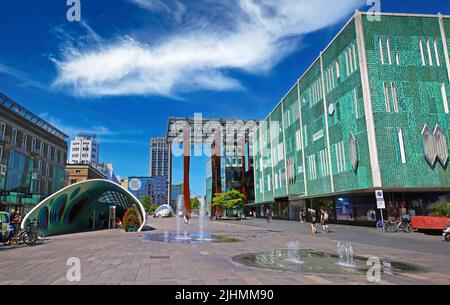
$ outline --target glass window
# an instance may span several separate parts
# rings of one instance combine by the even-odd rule
[[[17,129],[15,128],[13,128],[12,132],[12,136],[11,143],[14,147],[15,146],[17,142]]]
[[[426,63],[424,51],[423,40],[421,39],[419,39],[419,44],[421,56],[422,64],[424,67],[426,64]]]
[[[395,83],[393,82],[391,82],[391,91],[393,99],[394,108],[394,112],[398,113],[399,112],[398,103],[396,88]]]
[[[401,160],[402,163],[405,164],[407,163],[406,158],[404,143],[404,141],[402,129],[398,129],[398,139],[400,152]]]
[[[6,130],[6,124],[2,122],[0,122],[0,139],[3,140],[4,140],[4,138]]]
[[[383,46],[382,40],[383,39],[379,38],[379,46],[380,60],[382,65],[386,64],[385,63],[384,57]]]
[[[389,65],[392,65],[392,59],[391,52],[390,41],[389,36],[386,40],[387,48],[388,57],[388,61]]]
[[[435,164],[437,156],[434,140],[434,136],[428,125],[426,124],[423,129],[422,132],[422,138],[424,149],[424,154],[426,159],[432,167]]]
[[[445,113],[449,113],[448,99],[447,96],[445,84],[443,84],[445,83],[441,84],[441,92],[443,101],[444,109]]]
[[[433,59],[431,49],[430,39],[427,39],[427,48],[429,63],[430,66],[433,66]]]
[[[391,112],[389,96],[389,92],[387,83],[385,81],[383,84],[384,88],[385,102],[386,106],[386,110],[387,112]]]
[[[28,136],[25,132],[22,137],[22,149],[26,150],[27,148],[27,144]]]
[[[438,46],[438,42],[435,38],[434,40],[434,48],[436,60],[437,67],[438,66],[442,65],[440,63],[439,53]]]
[[[336,77],[339,78],[340,78],[340,68],[338,59],[335,63],[336,69]]]

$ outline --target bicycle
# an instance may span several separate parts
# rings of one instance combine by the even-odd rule
[[[45,233],[41,230],[40,225],[35,221],[31,221],[27,226],[27,230],[26,230],[28,238],[30,245],[42,244],[45,240]]]
[[[24,243],[30,246],[43,243],[45,239],[45,235],[37,222],[32,222],[24,229],[16,229],[9,232],[8,236],[3,242],[4,246],[9,246],[13,244],[17,245],[21,245]]]

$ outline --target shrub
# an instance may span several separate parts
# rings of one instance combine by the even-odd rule
[[[123,219],[123,227],[125,231],[135,230],[136,229],[140,227],[142,223],[142,220],[140,215],[138,211],[135,207],[131,208],[128,208],[125,213]]]
[[[450,217],[450,203],[444,201],[440,201],[430,206],[430,208],[429,208],[431,212],[430,215],[433,216],[439,216]]]

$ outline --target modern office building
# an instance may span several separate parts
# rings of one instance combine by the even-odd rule
[[[160,176],[164,176],[168,177],[169,165],[169,146],[166,137],[158,137],[150,139],[150,167],[149,176],[152,177]]]
[[[81,181],[97,179],[104,179],[109,180],[105,174],[96,168],[89,164],[66,164],[67,179],[68,185],[69,185],[81,182]]]
[[[276,218],[297,219],[300,210],[309,207],[328,207],[333,222],[372,225],[377,221],[372,218],[377,207],[374,190],[383,190],[388,216],[398,216],[400,211],[405,210],[412,215],[426,215],[428,205],[440,200],[450,201],[450,170],[448,166],[450,118],[448,100],[450,88],[450,63],[448,50],[450,46],[450,17],[439,15],[416,15],[382,14],[379,21],[373,21],[374,16],[357,12],[274,109],[254,135],[256,205],[260,216],[266,207],[271,207]]]
[[[128,177],[128,191],[130,192],[140,200],[144,196],[150,196],[152,204],[160,205],[167,204],[167,192],[168,188],[166,176],[158,176],[154,177]]]
[[[72,164],[82,163],[87,164],[98,164],[99,160],[100,144],[96,139],[96,135],[90,135],[81,133],[81,134],[71,141],[70,146],[70,150],[69,163]]]
[[[248,153],[253,149],[251,144],[245,144],[244,151],[242,153],[242,147],[236,141],[233,145],[229,146],[227,151],[224,155],[219,157],[214,155],[206,161],[206,194],[205,198],[207,206],[211,205],[215,193],[221,193],[228,192],[232,190],[236,190],[244,194],[247,199],[246,205],[251,205],[255,202],[254,185],[254,180],[253,157]],[[241,214],[245,211],[222,211],[225,213],[239,213]],[[211,215],[215,214],[214,207],[210,211]],[[240,156],[244,154],[244,158]]]
[[[171,201],[170,205],[172,208],[176,208],[177,206],[177,202],[178,196],[182,195],[183,193],[183,183],[179,184],[172,185],[171,190]]]
[[[17,207],[23,212],[27,212],[44,198],[54,193],[64,187],[65,177],[65,165],[67,154],[67,145],[66,140],[68,136],[0,92],[0,196],[0,210],[8,211]]]

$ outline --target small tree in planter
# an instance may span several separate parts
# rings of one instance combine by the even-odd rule
[[[433,216],[450,217],[450,203],[449,203],[445,201],[440,201],[430,206],[430,208],[429,208],[431,212],[430,215]]]
[[[134,232],[138,230],[142,223],[142,220],[140,215],[138,211],[135,207],[131,207],[133,208],[128,208],[125,213],[123,219],[123,227],[126,232]]]

